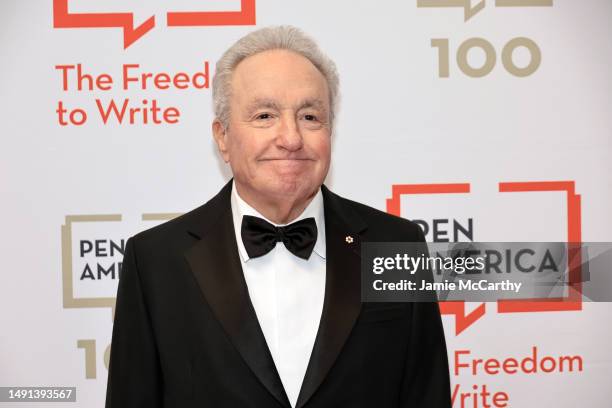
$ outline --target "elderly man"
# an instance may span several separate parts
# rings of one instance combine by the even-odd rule
[[[423,232],[413,223],[340,197],[322,185],[330,166],[331,138],[338,96],[338,76],[334,65],[305,34],[292,27],[261,28],[238,41],[219,59],[212,84],[216,118],[211,127],[221,156],[230,165],[234,178],[208,203],[178,218],[128,239],[117,298],[106,402],[106,408],[203,407],[225,408],[230,407],[450,407],[450,388],[445,341],[437,303],[361,303],[360,298],[360,243],[368,241],[424,241]]]

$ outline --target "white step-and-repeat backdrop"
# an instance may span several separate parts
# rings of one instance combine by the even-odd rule
[[[0,386],[77,386],[77,401],[64,406],[90,408],[104,405],[114,300],[125,241],[131,235],[195,207],[213,196],[231,175],[216,153],[211,134],[211,81],[217,59],[230,44],[249,31],[266,25],[292,24],[311,34],[337,63],[341,77],[341,108],[333,143],[332,168],[326,183],[337,193],[421,223],[429,241],[612,241],[612,3],[608,0],[487,0],[325,1],[241,0],[210,1],[60,0],[32,1],[5,0],[0,3],[0,254]],[[448,303],[441,306],[450,362],[454,407],[612,407],[612,304],[575,301],[559,303]]]

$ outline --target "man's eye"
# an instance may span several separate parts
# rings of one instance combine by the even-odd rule
[[[268,113],[261,113],[256,116],[256,119],[263,119],[261,120],[270,119],[272,116]]]
[[[306,114],[308,115],[304,115],[304,119],[308,121],[316,121],[317,119],[317,117],[316,116],[311,114]]]

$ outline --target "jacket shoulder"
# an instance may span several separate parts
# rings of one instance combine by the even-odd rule
[[[342,197],[334,193],[330,192],[346,207],[348,208],[363,220],[367,225],[366,236],[371,239],[391,242],[392,241],[410,241],[421,242],[425,240],[421,227],[417,224],[405,218],[390,214],[362,203]]]
[[[180,214],[175,217],[150,228],[141,231],[135,234],[134,238],[139,241],[145,241],[163,237],[171,236],[178,233],[185,233],[193,223],[206,213],[206,203],[185,213]]]
[[[132,238],[143,246],[149,249],[183,247],[192,242],[196,238],[201,238],[203,234],[210,230],[226,211],[230,211],[230,203],[231,183],[227,183],[221,191],[204,204],[177,217],[136,234]]]

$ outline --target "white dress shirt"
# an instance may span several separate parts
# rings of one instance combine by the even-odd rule
[[[318,233],[314,249],[308,260],[301,259],[288,251],[282,242],[277,242],[275,248],[264,256],[249,259],[241,237],[242,216],[249,215],[262,218],[274,225],[279,225],[268,220],[243,200],[238,194],[234,183],[232,187],[231,206],[236,238],[243,271],[252,304],[290,403],[295,406],[309,361],[320,322],[324,298],[326,274],[326,254],[323,197],[320,189],[301,215],[291,222],[311,217],[315,218]]]

